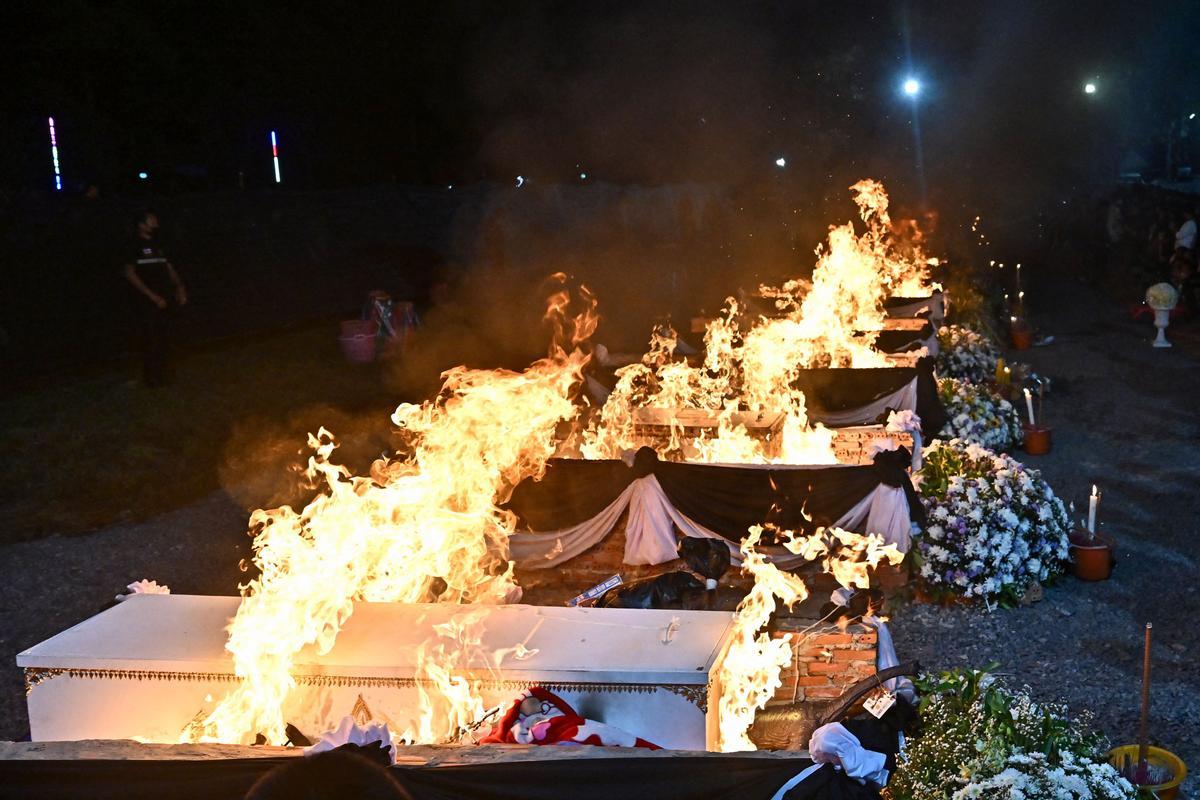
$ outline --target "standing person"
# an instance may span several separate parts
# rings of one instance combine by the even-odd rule
[[[1175,243],[1176,249],[1183,248],[1191,253],[1195,248],[1197,233],[1197,225],[1195,212],[1193,208],[1189,208],[1184,211],[1184,221],[1176,233]]]
[[[153,387],[165,385],[169,380],[168,368],[172,319],[175,308],[187,304],[186,289],[178,273],[159,247],[156,238],[159,222],[157,214],[151,210],[142,210],[135,217],[136,230],[135,245],[124,267],[124,275],[134,291],[132,299],[143,365],[143,378],[146,385]]]

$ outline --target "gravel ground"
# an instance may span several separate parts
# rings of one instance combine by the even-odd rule
[[[1054,450],[1049,456],[1029,458],[1062,496],[1084,509],[1092,482],[1105,492],[1101,512],[1104,529],[1119,541],[1119,564],[1111,581],[1089,584],[1068,577],[1046,591],[1044,600],[1030,607],[996,611],[911,605],[895,611],[894,630],[900,656],[937,668],[1002,661],[1003,671],[1032,686],[1038,698],[1066,700],[1075,710],[1092,709],[1099,725],[1117,742],[1130,740],[1136,729],[1143,623],[1155,622],[1152,734],[1155,740],[1200,769],[1200,671],[1194,662],[1200,651],[1200,637],[1194,624],[1200,610],[1197,530],[1200,423],[1193,406],[1200,395],[1200,335],[1185,326],[1170,331],[1178,346],[1172,350],[1151,350],[1149,322],[1129,323],[1116,307],[1082,287],[1064,284],[1054,289],[1053,345],[1017,355],[1054,380],[1045,415],[1054,428]],[[21,739],[28,735],[22,679],[13,659],[16,653],[97,612],[125,583],[145,577],[169,584],[176,593],[233,594],[240,576],[238,562],[249,554],[244,512],[218,492],[200,502],[144,523],[115,525],[80,537],[53,536],[0,549],[0,739]],[[1192,778],[1185,787],[1190,797],[1198,794],[1200,782]]]
[[[1016,456],[1041,471],[1060,497],[1084,513],[1093,482],[1104,492],[1100,512],[1103,530],[1117,540],[1118,564],[1110,580],[1091,584],[1067,576],[1045,591],[1044,600],[1028,607],[995,611],[910,605],[895,612],[893,628],[900,658],[917,658],[928,667],[981,666],[994,659],[1016,684],[1028,683],[1039,698],[1065,701],[1075,710],[1091,709],[1098,725],[1116,743],[1133,742],[1137,730],[1144,623],[1154,622],[1151,738],[1200,770],[1200,666],[1200,639],[1195,622],[1200,614],[1200,545],[1198,541],[1200,416],[1195,411],[1200,392],[1200,332],[1193,333],[1194,323],[1167,330],[1177,347],[1159,351],[1148,346],[1154,330],[1149,322],[1134,323],[1083,287],[1062,284],[1052,292],[1059,302],[1052,325],[1044,314],[1043,327],[1057,338],[1052,345],[1010,355],[1053,379],[1044,414],[1053,431],[1053,451],[1044,457]],[[1189,797],[1200,795],[1200,780],[1190,777],[1184,788]]]

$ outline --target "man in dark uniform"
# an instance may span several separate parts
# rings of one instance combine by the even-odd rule
[[[143,377],[147,386],[164,386],[168,380],[168,361],[170,349],[171,320],[175,307],[187,304],[187,292],[177,272],[158,246],[155,238],[159,223],[156,213],[150,210],[142,210],[136,217],[135,247],[124,267],[124,275],[135,291],[133,295],[134,318],[138,328],[143,364]]]

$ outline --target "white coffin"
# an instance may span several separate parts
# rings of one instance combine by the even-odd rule
[[[489,607],[483,626],[481,653],[460,671],[479,682],[485,707],[508,702],[522,689],[537,684],[559,695],[584,716],[611,724],[670,749],[715,750],[720,689],[716,671],[725,653],[732,615],[725,612],[572,608],[513,605]],[[231,658],[224,648],[227,626],[241,600],[235,596],[137,595],[17,655],[17,664],[24,669],[32,740],[36,741],[133,738],[173,743],[191,720],[212,710],[217,700],[236,685]],[[466,606],[358,603],[329,654],[302,651],[292,672],[297,682],[283,717],[311,737],[333,727],[348,713],[391,723],[394,730],[406,728],[418,688],[413,669],[415,647],[432,637],[432,626],[473,610]],[[506,654],[498,671],[488,666],[488,655],[522,643],[531,654],[519,659]]]

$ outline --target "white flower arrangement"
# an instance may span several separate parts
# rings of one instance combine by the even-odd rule
[[[986,337],[966,327],[955,325],[945,325],[938,330],[939,350],[936,363],[937,374],[941,377],[952,377],[979,383],[994,377],[1000,353],[994,343]]]
[[[1020,443],[1023,437],[1023,429],[1019,411],[1006,399],[986,385],[955,378],[939,378],[938,383],[939,397],[947,413],[947,421],[940,434],[949,438],[956,438],[997,451],[1007,450]]]
[[[916,476],[928,517],[927,527],[914,550],[914,564],[921,582],[934,596],[958,596],[1009,605],[1018,600],[1030,582],[1045,582],[1062,573],[1069,558],[1069,520],[1065,506],[1039,474],[1011,458],[959,439],[937,440],[923,450],[923,467]]]
[[[1058,764],[1051,763],[1046,754],[1035,752],[1016,752],[1007,757],[1002,771],[989,777],[973,779],[952,794],[952,800],[1010,800],[1015,797],[1024,798],[1054,798],[1058,800],[1125,800],[1134,794],[1132,785],[1110,764],[1079,759],[1069,752],[1063,753]]]
[[[1104,739],[1091,731],[1088,714],[1073,720],[1062,705],[1034,703],[1028,688],[1014,692],[985,671],[960,669],[936,675],[924,675],[916,681],[922,697],[920,708],[922,733],[908,744],[883,795],[889,800],[1036,800],[1047,798],[1066,800],[1134,800],[1136,789],[1103,759]]]
[[[1169,283],[1163,282],[1150,286],[1146,293],[1146,301],[1149,306],[1156,310],[1170,310],[1174,308],[1178,302],[1179,292]]]

